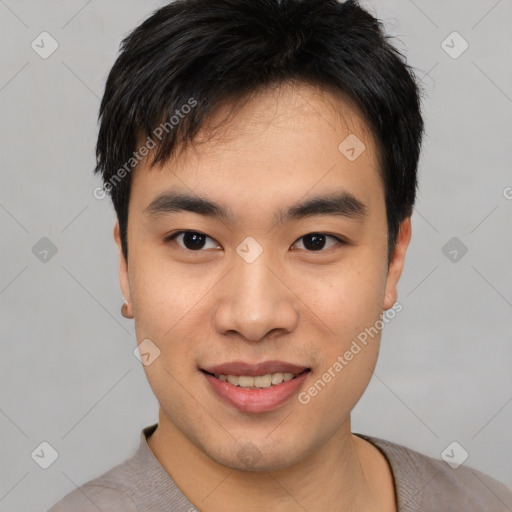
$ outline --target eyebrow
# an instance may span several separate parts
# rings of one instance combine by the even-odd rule
[[[368,214],[367,206],[352,194],[346,191],[320,195],[292,205],[288,210],[278,210],[274,217],[274,223],[280,224],[293,220],[297,220],[313,216],[324,215],[339,216],[362,221]],[[166,192],[158,196],[145,208],[144,213],[154,216],[185,211],[194,213],[213,218],[218,218],[228,223],[234,220],[234,214],[222,205],[204,197],[190,195],[185,193]]]

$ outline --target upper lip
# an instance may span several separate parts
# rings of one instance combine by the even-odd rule
[[[216,375],[254,376],[258,376],[276,373],[291,373],[298,374],[310,368],[282,361],[272,360],[253,364],[245,362],[239,361],[228,362],[213,366],[201,368],[203,370],[209,373]]]

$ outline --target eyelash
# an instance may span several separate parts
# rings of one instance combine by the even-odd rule
[[[326,249],[322,248],[317,251],[315,251],[304,249],[310,253],[318,253],[325,252],[329,249],[333,247],[343,245],[347,245],[347,242],[338,236],[332,235],[326,233],[318,232],[311,232],[301,237],[296,241],[298,241],[306,237],[314,235],[321,235],[327,237],[332,238],[338,243],[333,246],[329,247]],[[189,230],[184,230],[173,233],[164,238],[164,242],[167,243],[174,241],[178,236],[183,234],[190,233],[197,234],[205,237],[211,240],[215,240],[202,232]],[[204,252],[203,248],[194,251],[180,246],[180,248],[192,253],[197,252],[197,253]]]

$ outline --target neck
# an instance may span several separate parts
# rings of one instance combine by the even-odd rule
[[[276,471],[241,471],[218,463],[193,444],[160,410],[158,428],[148,440],[148,445],[161,464],[187,498],[204,512],[218,512],[276,510],[284,512],[333,510],[334,503],[338,512],[395,512],[396,504],[392,472],[385,457],[376,447],[352,434],[350,430],[350,419],[319,449],[292,466]]]

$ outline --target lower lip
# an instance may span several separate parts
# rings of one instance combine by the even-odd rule
[[[268,412],[276,408],[284,403],[292,397],[299,389],[307,378],[310,372],[306,371],[290,380],[274,386],[259,389],[243,388],[235,386],[226,381],[223,381],[209,374],[202,372],[217,394],[226,402],[241,412],[256,413]]]

